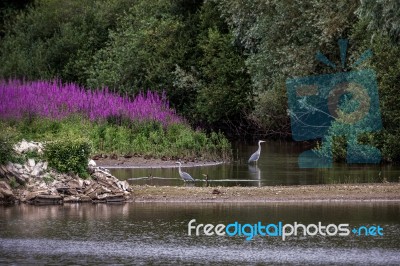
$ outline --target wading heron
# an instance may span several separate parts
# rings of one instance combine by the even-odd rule
[[[258,150],[250,156],[249,161],[248,159],[248,163],[256,162],[254,163],[257,164],[257,162],[260,156],[261,150],[261,143],[266,142],[262,140],[259,140],[258,145]]]
[[[192,176],[191,176],[187,173],[182,171],[181,168],[181,162],[177,162],[175,163],[179,164],[179,174],[181,177],[183,181],[187,182],[191,182],[195,181]]]

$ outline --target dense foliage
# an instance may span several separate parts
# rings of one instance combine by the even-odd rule
[[[13,150],[13,146],[9,139],[7,139],[4,135],[0,136],[0,165],[3,165],[7,163],[8,162],[13,160],[13,155],[14,151]]]
[[[63,1],[37,0],[33,4],[16,7],[7,4],[7,18],[1,25],[0,64],[0,78],[22,78],[33,80],[58,78],[66,82],[73,82],[88,88],[100,88],[104,86],[121,95],[131,97],[150,88],[160,93],[165,91],[172,107],[192,125],[223,132],[231,136],[246,137],[250,133],[254,136],[291,136],[285,82],[287,78],[351,70],[350,68],[333,70],[314,59],[318,50],[337,65],[341,61],[337,44],[339,38],[349,39],[348,66],[355,62],[366,49],[371,49],[374,56],[357,68],[372,68],[377,75],[381,109],[384,131],[360,135],[360,142],[368,142],[380,148],[386,160],[400,161],[400,146],[396,140],[400,133],[400,107],[398,99],[400,67],[400,3],[395,0],[320,0],[300,1],[286,0],[256,1],[236,0],[181,0],[173,1],[117,0]],[[338,138],[335,147],[338,159],[343,154],[345,141]]]
[[[82,177],[88,177],[87,169],[88,159],[91,152],[91,148],[88,141],[82,140],[74,140],[66,139],[52,142],[46,144],[45,150],[44,154],[50,166],[59,171],[65,173],[75,173]]]

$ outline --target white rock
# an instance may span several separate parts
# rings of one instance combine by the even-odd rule
[[[30,174],[35,177],[38,177],[36,176],[40,175],[41,171],[41,168],[35,167]]]
[[[42,168],[45,172],[46,171],[48,167],[48,163],[49,162],[45,161],[42,166]]]
[[[38,189],[46,189],[47,188],[47,184],[44,182],[40,182],[38,186]]]
[[[129,183],[125,180],[123,181],[118,181],[118,187],[124,191],[126,191],[129,187]]]
[[[27,163],[24,165],[24,171],[27,172],[31,172],[32,171],[31,167],[28,166]]]
[[[14,166],[16,169],[21,169],[22,167],[22,165],[17,163],[15,163]]]
[[[20,153],[22,153],[24,151],[28,149],[29,145],[27,141],[26,140],[22,140],[22,141],[14,145],[14,150]]]
[[[92,167],[96,167],[96,162],[93,160],[89,160],[88,165],[88,166]]]
[[[35,165],[35,160],[33,159],[28,159],[28,166],[30,167],[34,167]]]
[[[79,187],[81,187],[82,188],[84,184],[84,181],[82,179],[78,179]]]
[[[10,162],[6,165],[6,170],[9,172],[15,171],[13,170],[15,169],[13,164]]]
[[[27,151],[32,151],[36,150],[39,154],[43,153],[43,145],[42,143],[34,142],[27,142],[26,140],[22,140],[22,141],[14,145],[14,150],[19,153],[23,153]]]

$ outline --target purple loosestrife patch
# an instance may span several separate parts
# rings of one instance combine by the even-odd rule
[[[62,119],[73,114],[81,114],[93,121],[99,121],[104,120],[110,117],[122,117],[130,119],[132,121],[150,121],[159,122],[166,126],[172,123],[181,123],[183,121],[169,105],[164,92],[161,96],[155,92],[139,93],[135,98],[131,99],[127,96],[123,97],[109,91],[107,88],[99,90],[87,90],[73,83],[62,84],[59,80],[49,81],[40,81],[24,82],[16,80],[3,81],[3,79],[0,83],[0,118],[13,119],[21,118],[27,115],[31,115],[55,119]]]

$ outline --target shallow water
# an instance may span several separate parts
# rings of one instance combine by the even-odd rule
[[[248,204],[196,204],[130,203],[118,205],[67,204],[63,206],[36,206],[22,205],[11,207],[0,207],[0,264],[45,264],[49,265],[86,264],[104,264],[167,265],[171,264],[198,265],[208,265],[212,264],[225,265],[239,264],[254,265],[270,264],[277,265],[338,265],[342,264],[369,265],[400,265],[400,205],[396,203],[376,203],[320,203],[310,204],[280,203]],[[248,242],[243,236],[187,236],[187,224],[192,219],[196,219],[197,223],[226,224],[237,221],[241,223],[254,223],[260,222],[276,223],[280,221],[287,223],[300,222],[305,224],[316,223],[330,224],[349,223],[351,227],[363,225],[380,225],[384,231],[384,236],[325,236],[289,237],[284,241],[278,237],[268,237],[256,236]]]
[[[246,186],[296,185],[323,184],[348,183],[369,183],[380,182],[384,179],[390,182],[400,182],[400,166],[386,164],[388,165],[366,165],[338,163],[334,164],[332,168],[320,169],[302,169],[298,167],[298,155],[303,151],[310,149],[312,146],[291,142],[270,142],[262,143],[262,149],[260,158],[257,165],[249,165],[247,161],[251,154],[258,149],[257,143],[247,144],[238,144],[234,150],[234,162],[211,166],[195,167],[183,167],[182,170],[187,172],[195,178],[199,180],[194,184],[197,186],[205,186],[203,174],[208,174],[210,181],[210,185],[235,186],[235,185]],[[120,168],[116,169],[110,169],[113,174],[121,179],[129,179],[131,184],[168,185],[178,186],[183,184],[179,176],[177,168],[142,168],[138,169],[126,168]],[[149,176],[156,177],[151,179],[144,178]]]

